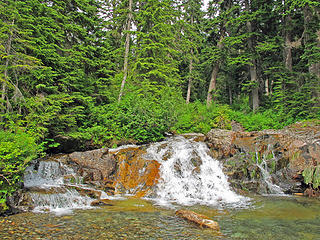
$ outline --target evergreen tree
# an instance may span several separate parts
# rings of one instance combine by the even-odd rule
[[[201,9],[202,5],[201,2],[192,0],[184,0],[181,4],[181,13],[182,17],[181,24],[181,28],[180,47],[181,51],[180,74],[182,77],[183,75],[187,82],[186,99],[187,105],[190,101],[191,97],[191,90],[195,80],[199,77],[198,67],[199,59],[199,55],[202,45],[201,27],[203,18],[203,13]],[[196,91],[192,94],[195,95]]]
[[[135,50],[135,62],[133,68],[133,79],[134,83],[138,88],[140,92],[150,92],[157,95],[161,89],[175,86],[179,83],[178,68],[178,61],[176,57],[178,53],[176,46],[177,42],[175,30],[176,15],[176,11],[173,6],[173,1],[169,0],[160,1],[150,0],[145,0],[143,1],[139,1],[139,7],[137,15],[137,36]]]

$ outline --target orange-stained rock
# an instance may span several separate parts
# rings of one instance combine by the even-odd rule
[[[157,161],[153,160],[146,160],[143,156],[147,152],[141,147],[132,147],[130,148],[122,149],[118,151],[115,155],[118,163],[118,171],[117,171],[114,183],[115,191],[116,194],[123,193],[132,194],[138,197],[142,197],[151,193],[153,188],[158,181],[159,177],[159,169],[160,165]]]
[[[201,227],[204,227],[212,229],[218,231],[220,231],[219,224],[211,219],[204,215],[199,214],[189,210],[177,210],[175,214],[180,217],[185,219],[191,222],[195,223]]]

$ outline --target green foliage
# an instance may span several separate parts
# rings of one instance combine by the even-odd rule
[[[35,139],[26,133],[21,131],[11,132],[1,130],[0,133],[0,193],[0,204],[2,208],[6,209],[6,198],[19,188],[19,185],[22,181],[22,176],[25,169],[29,161],[36,158],[41,151],[41,148],[36,144]]]
[[[320,166],[310,166],[303,170],[302,174],[304,178],[304,182],[307,184],[312,184],[314,189],[318,188],[320,185]]]
[[[270,109],[263,112],[259,112],[255,113],[251,112],[247,114],[244,113],[240,111],[235,111],[231,112],[231,119],[235,121],[240,123],[247,131],[255,131],[267,129],[278,129],[282,128],[290,123],[292,123],[288,118],[286,123],[284,120],[283,122],[281,116],[279,116],[276,112],[271,109]]]
[[[300,4],[295,1],[249,1],[249,11],[244,8],[242,1],[211,1],[206,17],[201,8],[201,2],[193,0],[183,0],[181,4],[172,0],[133,0],[132,25],[137,26],[131,33],[127,79],[121,104],[116,103],[123,74],[123,64],[128,8],[128,0],[114,1],[103,1],[93,0],[73,1],[5,0],[0,3],[0,129],[11,131],[20,128],[36,139],[37,143],[49,151],[58,147],[59,143],[54,141],[61,136],[67,136],[83,142],[83,148],[114,144],[114,140],[131,140],[139,143],[163,139],[166,131],[207,133],[211,128],[231,129],[231,120],[241,123],[248,131],[283,127],[294,122],[311,118],[320,119],[319,96],[319,79],[315,70],[319,59],[319,49],[317,36],[319,17],[317,13],[315,1],[304,1]],[[213,66],[217,66],[217,61],[219,66],[213,105],[209,108],[202,103],[206,97]],[[283,34],[290,31],[292,70],[285,66],[283,56],[287,44]],[[260,110],[251,114],[252,87],[259,87]],[[188,79],[192,80],[191,103],[187,105],[183,103],[182,95],[186,93]],[[250,80],[249,66],[253,64],[252,59],[256,63],[258,83]],[[250,22],[253,30],[247,30]],[[286,22],[288,16],[292,22]]]
[[[218,128],[231,129],[230,112],[231,112],[230,108],[226,105],[213,105],[208,108],[206,105],[200,102],[195,102],[187,105],[185,104],[181,105],[178,111],[178,118],[176,123],[173,128],[178,133],[194,132],[205,133],[209,132],[213,128]]]
[[[92,140],[96,143],[101,143],[110,144],[112,139],[123,140],[130,139],[136,142],[141,143],[156,141],[163,139],[165,134],[176,120],[176,107],[182,100],[180,96],[168,88],[160,95],[160,99],[156,98],[152,95],[137,95],[135,92],[124,96],[120,103],[116,103],[99,106],[93,109],[92,119],[90,119],[90,122],[99,124],[95,124],[85,129],[83,127],[81,131],[92,136]]]

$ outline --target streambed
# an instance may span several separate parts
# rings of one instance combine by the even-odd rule
[[[113,206],[106,206],[83,210],[74,210],[68,214],[57,215],[52,213],[24,213],[2,218],[0,222],[0,239],[207,239],[283,239],[320,239],[320,201],[302,197],[272,196],[251,196],[250,204],[245,207],[230,207],[226,206],[217,208],[198,205],[190,207],[176,205],[169,207],[157,206],[154,202],[138,199],[113,200]],[[205,215],[219,222],[222,236],[209,229],[203,229],[175,216],[175,210],[186,208]]]

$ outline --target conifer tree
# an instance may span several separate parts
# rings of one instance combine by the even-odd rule
[[[127,21],[126,30],[125,28],[126,33],[125,48],[123,72],[123,77],[121,85],[120,94],[119,92],[118,102],[120,102],[122,97],[126,81],[128,74],[128,62],[129,58],[130,40],[130,34],[133,15],[132,13],[133,7],[133,0],[128,0],[128,6]]]
[[[138,2],[139,7],[136,19],[137,23],[137,36],[135,50],[134,77],[134,84],[138,87],[140,92],[151,92],[155,94],[158,94],[160,90],[166,87],[171,87],[176,86],[179,80],[178,71],[178,60],[176,59],[177,51],[176,46],[177,42],[174,25],[176,21],[176,11],[173,6],[173,1],[169,0],[160,1],[150,0],[143,0]]]
[[[201,41],[202,43],[201,34],[201,27],[203,16],[204,15],[201,9],[202,3],[198,1],[190,0],[184,0],[181,4],[182,9],[181,10],[182,19],[181,34],[181,42],[180,46],[182,54],[181,57],[182,66],[185,65],[187,66],[187,75],[186,73],[187,84],[186,103],[188,104],[190,102],[193,83],[197,75],[197,66],[196,66],[199,61],[199,52],[201,48]]]

